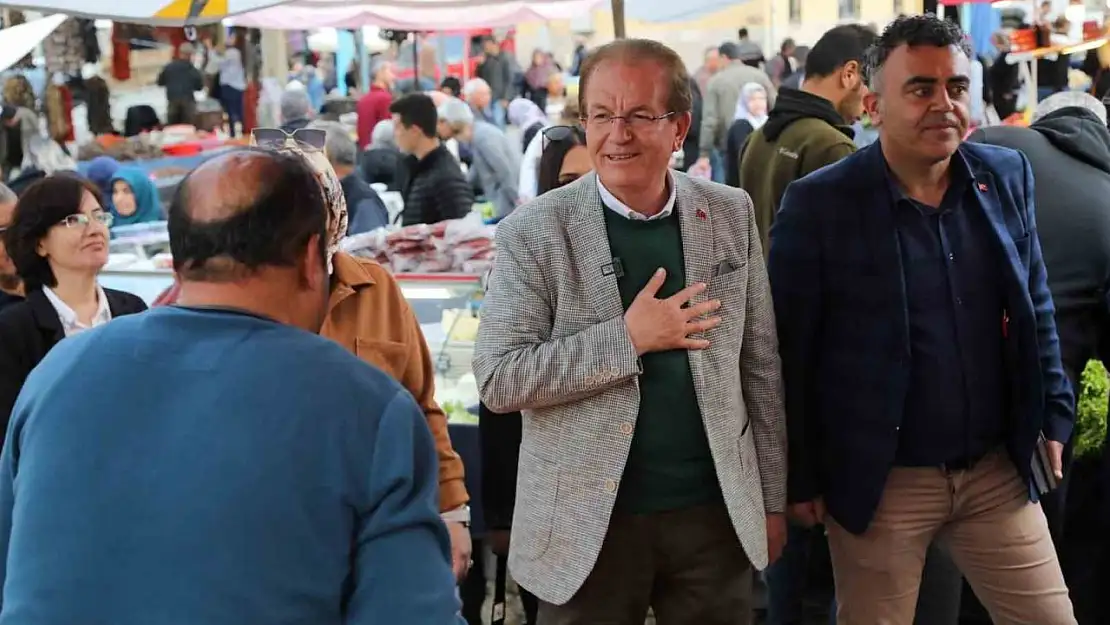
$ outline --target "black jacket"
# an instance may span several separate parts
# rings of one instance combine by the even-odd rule
[[[1070,106],[1043,117],[1028,127],[998,126],[981,129],[972,135],[971,140],[1016,149],[1024,153],[1029,160],[1034,174],[1037,228],[1054,303],[1063,364],[1071,380],[1076,383],[1087,361],[1096,355],[1098,344],[1110,337],[1110,184],[1110,132],[1094,113]]]
[[[204,86],[203,74],[190,62],[179,58],[169,62],[162,70],[157,79],[158,86],[164,87],[166,91],[166,97],[168,101],[191,101],[195,100],[194,92],[203,90]]]
[[[60,318],[42,289],[30,292],[25,301],[11,305],[0,311],[0,423],[5,434],[12,410],[25,380],[32,370],[65,335]],[[139,297],[129,293],[108,289],[104,289],[113,318],[141,312],[148,308]]]
[[[430,224],[445,220],[465,217],[473,209],[474,197],[470,185],[454,157],[444,146],[440,145],[422,159],[409,155],[405,160],[406,184],[402,192],[404,206],[401,225]]]

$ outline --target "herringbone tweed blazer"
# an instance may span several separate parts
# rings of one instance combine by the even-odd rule
[[[523,411],[524,421],[509,567],[517,580],[544,601],[560,605],[571,598],[589,575],[601,549],[630,447],[640,403],[638,358],[628,335],[606,232],[596,176],[592,173],[567,186],[545,194],[518,209],[497,226],[498,254],[485,297],[473,366],[484,402],[496,412]],[[710,288],[694,301],[720,298],[722,323],[706,334],[710,349],[688,352],[694,383],[724,499],[742,546],[757,569],[767,566],[765,511],[781,512],[785,507],[786,447],[781,371],[771,297],[751,200],[744,191],[675,173],[678,213],[683,241],[687,284],[706,282]],[[735,269],[714,276],[724,260]]]

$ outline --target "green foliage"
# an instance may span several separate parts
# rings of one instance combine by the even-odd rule
[[[466,407],[461,401],[454,400],[445,402],[441,406],[447,417],[449,422],[454,423],[468,423],[477,424],[478,418],[469,412]]]
[[[1110,398],[1110,379],[1106,370],[1099,361],[1092,360],[1087,365],[1083,373],[1077,394],[1076,425],[1073,435],[1076,441],[1075,454],[1077,458],[1095,455],[1099,453],[1105,441],[1107,426],[1107,409]]]

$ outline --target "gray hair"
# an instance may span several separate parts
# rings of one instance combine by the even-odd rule
[[[18,200],[17,194],[4,184],[0,183],[0,204],[16,203]]]
[[[1103,124],[1107,124],[1107,109],[1104,103],[1088,93],[1075,91],[1064,91],[1052,95],[1039,103],[1034,112],[1032,118],[1034,122],[1048,115],[1064,108],[1075,107],[1087,110],[1095,114]]]
[[[389,61],[385,60],[377,59],[372,62],[370,67],[369,76],[371,81],[376,81],[383,70],[390,66]]]
[[[467,81],[462,88],[462,94],[464,98],[469,99],[472,95],[480,90],[491,90],[489,84],[484,80],[480,78],[474,78]]]
[[[453,126],[464,126],[473,124],[474,120],[474,115],[469,105],[462,101],[456,98],[450,98],[437,108],[437,113],[439,119]]]
[[[325,153],[327,157],[334,165],[345,166],[356,166],[358,157],[358,148],[346,127],[337,122],[327,121],[314,121],[307,127],[326,131]]]
[[[287,89],[281,94],[280,105],[280,110],[282,123],[286,123],[293,120],[311,118],[313,111],[313,107],[306,91],[298,89]]]
[[[393,119],[387,119],[378,122],[374,127],[371,134],[371,147],[396,147],[395,138],[394,134],[395,130]]]

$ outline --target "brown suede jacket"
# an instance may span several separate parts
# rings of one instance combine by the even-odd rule
[[[434,370],[431,356],[414,313],[393,276],[377,262],[340,253],[333,258],[334,270],[328,313],[320,334],[337,342],[365,361],[379,368],[400,382],[413,396],[424,412],[436,443],[439,461],[440,505],[441,511],[453,510],[467,503],[468,497],[464,481],[464,467],[449,438],[446,416],[434,399]]]

